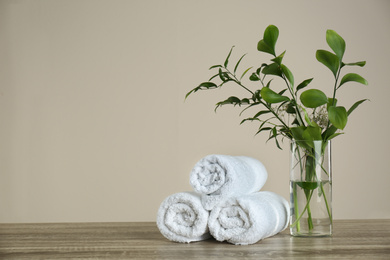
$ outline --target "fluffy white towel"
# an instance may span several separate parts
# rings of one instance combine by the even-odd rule
[[[211,210],[221,201],[233,196],[248,194],[259,191],[262,188],[266,181],[268,176],[266,169],[262,163],[254,158],[243,156],[215,155],[208,155],[196,163],[190,174],[190,183],[195,191],[202,194],[202,203],[205,209]]]
[[[288,226],[289,220],[289,203],[281,196],[272,192],[264,191],[232,198],[219,204],[211,211],[208,225],[212,236],[219,241],[226,241],[233,244],[240,245],[246,245],[255,243],[262,239],[272,236],[284,230]]]
[[[181,192],[168,196],[160,205],[157,215],[157,225],[161,233],[168,239],[172,241],[186,243],[191,243],[189,242],[204,240],[210,237],[207,224],[208,222],[209,212],[202,207],[200,195],[193,192]]]

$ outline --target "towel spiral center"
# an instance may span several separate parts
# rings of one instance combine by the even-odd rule
[[[250,221],[248,217],[248,215],[241,207],[237,205],[232,206],[221,209],[221,211],[219,217],[218,216],[219,223],[224,230],[240,229],[244,230],[250,227]]]
[[[209,162],[209,163],[198,167],[196,170],[197,174],[197,183],[195,184],[195,188],[200,192],[208,194],[210,194],[218,190],[225,183],[226,175],[226,169],[223,167],[217,162]]]

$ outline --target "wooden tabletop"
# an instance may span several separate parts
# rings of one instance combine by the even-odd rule
[[[313,238],[306,238],[290,237],[288,229],[273,237],[265,239],[253,245],[241,246],[218,242],[213,239],[187,244],[176,243],[169,241],[160,234],[155,223],[151,222],[111,223],[76,223],[42,224],[0,224],[0,259],[143,259],[296,259],[390,259],[390,220],[334,220],[334,233],[333,237]]]

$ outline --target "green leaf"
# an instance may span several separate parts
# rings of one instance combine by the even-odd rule
[[[199,90],[209,89],[218,88],[218,87],[215,83],[211,82],[204,82],[202,83],[197,87],[191,90],[191,91],[186,94],[185,99],[191,94],[197,92]]]
[[[244,71],[240,78],[240,81],[242,79],[249,70],[253,68],[254,67],[250,67]]]
[[[296,112],[295,106],[296,107],[292,102],[291,102],[289,103],[288,104],[286,110],[287,113],[290,114],[295,114]]]
[[[361,104],[367,100],[369,99],[365,99],[355,102],[347,112],[348,117],[360,104]]]
[[[334,126],[333,125],[331,126],[322,133],[322,137],[324,141],[329,140],[330,140],[329,138],[335,134],[338,129]]]
[[[304,91],[300,96],[300,99],[302,103],[305,107],[314,108],[326,104],[328,101],[328,99],[326,95],[321,91],[317,89],[312,89]]]
[[[368,82],[364,78],[359,75],[355,73],[349,73],[345,75],[343,75],[345,76],[341,79],[340,84],[338,88],[340,88],[344,83],[349,82],[357,82],[366,85],[368,85]]]
[[[336,106],[337,102],[337,99],[329,98],[328,97],[327,108],[331,106]]]
[[[270,47],[271,47],[273,53],[272,53],[275,57],[275,46],[279,35],[279,31],[277,27],[274,25],[269,25],[264,32],[263,41]]]
[[[336,133],[332,135],[327,138],[327,140],[330,140],[344,133]]]
[[[254,74],[253,72],[249,78],[251,81],[259,81],[260,79],[258,75],[254,72]]]
[[[297,91],[304,88],[309,84],[310,84],[313,79],[312,77],[311,79],[307,79],[302,82],[298,85],[296,89],[296,94],[297,92]]]
[[[335,107],[336,106],[331,106],[329,107],[328,108],[328,115],[329,119],[333,126],[334,126],[339,129],[344,129],[347,123],[348,116],[347,112],[345,108],[341,106]]]
[[[261,100],[260,91],[261,90],[257,89],[252,96],[252,99],[254,102],[259,101]]]
[[[314,190],[322,184],[320,182],[304,181],[302,182],[293,182],[300,187],[305,190]]]
[[[340,64],[339,58],[336,55],[325,50],[317,50],[316,55],[317,60],[323,64],[331,70],[335,78],[336,78],[337,74]]]
[[[261,121],[257,118],[245,118],[247,119],[243,119],[240,123],[240,125],[241,125],[247,121],[252,121],[250,122],[255,121]]]
[[[307,127],[301,126],[297,126],[299,127],[292,127],[290,128],[292,135],[295,140],[301,140],[305,139],[303,137],[303,133],[306,128]]]
[[[275,139],[276,146],[280,149],[282,149],[279,144],[278,139],[277,141],[278,132],[276,128],[277,127],[273,127],[272,129],[272,133],[270,130],[270,135],[267,141],[267,142],[272,139]]]
[[[321,132],[321,128],[318,126],[308,126],[303,132],[303,136],[304,140],[311,141],[318,140],[322,140]]]
[[[286,77],[287,79],[290,83],[291,87],[295,86],[294,85],[294,77],[290,70],[285,66],[286,65],[281,64],[281,68],[283,73]]]
[[[230,80],[230,78],[228,74],[228,73],[222,71],[221,67],[219,70],[219,76],[222,81],[225,82],[229,80]]]
[[[309,126],[314,126],[312,127],[317,126],[319,126],[313,121],[311,121],[309,116],[306,110],[306,108],[305,110],[302,106],[301,108],[303,109],[304,115],[305,120]]]
[[[282,63],[283,58],[286,51],[283,52],[283,53],[273,59],[270,60],[273,61],[278,64],[281,65]]]
[[[260,111],[254,115],[254,118],[257,118],[262,115],[265,114],[271,113],[271,111],[269,110],[264,110]]]
[[[224,67],[226,68],[228,64],[230,56],[231,56],[232,51],[234,47],[233,45],[232,48],[231,48],[229,53],[224,63]]]
[[[214,65],[210,67],[209,70],[216,68],[220,68],[223,66],[221,65]]]
[[[284,101],[288,101],[289,99],[288,97],[280,95],[275,92],[269,88],[267,87],[263,87],[260,92],[261,96],[266,102],[271,103],[279,103]]]
[[[280,76],[282,76],[282,72],[278,64],[277,63],[273,63],[269,65],[268,65],[263,68],[262,73],[266,75],[274,75],[282,77]]]
[[[263,131],[272,130],[272,128],[270,127],[264,127],[262,128],[261,128],[257,131],[255,135],[256,135]]]
[[[245,53],[238,61],[236,64],[235,68],[234,69],[234,73],[236,73],[238,67],[241,61],[246,55]]]
[[[260,121],[259,117],[264,114],[267,114],[272,112],[268,110],[263,110],[256,113],[257,114],[253,116],[254,117],[243,119],[245,120],[242,120],[240,124],[242,124],[247,121],[256,121],[254,120]],[[263,122],[260,127],[261,128],[269,119],[270,121],[270,118],[264,121]]]
[[[306,127],[304,126],[299,126],[297,127],[292,127],[290,128],[293,139],[297,142],[298,145],[304,148],[309,149],[311,148],[310,143],[312,143],[312,141],[310,140],[305,140],[304,136],[304,132],[306,129]]]
[[[242,105],[246,105],[250,103],[249,99],[245,98],[241,100],[238,97],[232,96],[225,100],[217,103],[215,109],[215,111],[220,107],[228,104],[236,106],[237,105],[241,106]]]
[[[275,53],[272,47],[270,47],[267,43],[266,44],[264,40],[260,40],[258,43],[257,47],[258,51],[264,52],[268,53],[272,55],[275,55]]]
[[[360,62],[348,63],[342,63],[343,66],[357,66],[364,67],[366,65],[366,61],[358,61]]]
[[[346,47],[346,45],[344,39],[338,34],[335,31],[331,30],[327,30],[326,35],[326,40],[328,44],[335,53],[340,61],[342,60]]]

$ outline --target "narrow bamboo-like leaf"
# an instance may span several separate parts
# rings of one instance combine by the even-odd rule
[[[333,126],[334,126],[339,129],[343,130],[345,127],[347,123],[348,116],[347,112],[345,108],[341,106],[336,107],[334,106],[330,106],[328,109],[328,115],[329,119]]]
[[[322,105],[326,104],[328,101],[328,99],[326,95],[321,91],[317,89],[312,89],[304,91],[300,96],[300,99],[302,103],[305,107],[311,108],[315,108]]]
[[[368,100],[369,99],[365,99],[355,102],[347,112],[348,117],[359,105]]]
[[[222,81],[225,82],[230,79],[229,75],[225,72],[224,73],[220,67],[219,72],[219,76]]]
[[[281,90],[283,91],[278,92],[279,95],[283,95],[287,90],[287,88],[285,89]]]
[[[249,70],[253,68],[254,67],[250,67],[244,71],[240,78],[240,81],[242,79]]]
[[[296,89],[296,94],[297,92],[297,91],[304,88],[310,84],[313,79],[314,78],[309,78],[311,79],[307,79],[302,82],[298,85]]]
[[[277,147],[281,150],[282,150],[282,149],[276,136],[275,137],[275,142]]]
[[[233,96],[232,96],[223,101],[217,103],[215,109],[215,111],[220,107],[224,105],[226,105],[230,104],[236,106],[236,105],[240,105],[247,102],[244,101],[244,102],[237,97]]]
[[[266,75],[274,75],[282,77],[280,76],[282,76],[282,72],[278,64],[277,63],[273,63],[269,65],[267,65],[267,66],[263,68],[262,73]]]
[[[248,106],[243,109],[240,113],[239,115],[241,116],[243,113],[244,112],[248,109],[254,106],[262,104],[261,102],[254,101],[256,102],[252,103],[249,102]],[[253,101],[253,98],[252,99]]]
[[[199,90],[209,89],[218,88],[218,87],[215,83],[211,82],[204,82],[202,83],[197,87],[193,89],[186,94],[185,98],[186,100],[188,96],[193,93],[197,92]]]
[[[257,131],[255,135],[256,135],[263,131],[272,130],[272,128],[270,127],[263,127],[261,128]]]
[[[331,70],[335,78],[337,75],[337,74],[340,64],[339,58],[336,55],[325,50],[317,50],[316,55],[317,60],[323,64]]]
[[[198,87],[205,89],[216,88],[217,86],[215,83],[211,82],[205,82],[201,83]]]
[[[228,78],[220,84],[219,83],[218,87],[221,87],[225,84],[231,81],[233,81],[233,79]]]
[[[231,48],[229,53],[224,63],[224,67],[226,68],[228,64],[230,56],[231,56],[232,51],[234,47],[233,45],[232,48]]]
[[[273,117],[271,117],[263,121],[259,128],[260,128],[267,124],[267,123],[270,124],[272,124],[268,122],[271,121],[271,120],[276,118],[273,116]]]
[[[341,61],[343,57],[346,47],[346,45],[344,39],[338,34],[333,30],[327,30],[326,35],[326,40],[328,44],[335,53],[339,60]]]
[[[262,115],[265,114],[271,113],[271,111],[267,110],[264,110],[260,111],[253,116],[255,118],[257,118]]]
[[[364,67],[366,65],[366,61],[358,61],[360,62],[347,63],[343,63],[343,66],[357,66]]]
[[[279,141],[278,143],[277,137],[278,133],[276,127],[272,128],[272,131],[270,131],[270,135],[267,141],[267,142],[272,139],[275,139],[276,146],[280,149],[283,149],[280,146]]]
[[[342,134],[345,134],[343,133],[336,133],[332,135],[327,138],[327,140],[330,140]]]
[[[245,118],[247,119],[243,119],[240,123],[240,125],[241,125],[247,121],[252,121],[250,122],[256,121],[260,121],[260,119],[256,118]]]
[[[334,126],[330,126],[329,128],[325,130],[322,134],[322,139],[325,140],[329,140],[330,136],[334,135],[338,129]]]
[[[313,127],[318,126],[315,122],[311,120],[307,112],[307,110],[302,107],[304,114],[304,118],[308,125]]]
[[[208,80],[210,81],[216,77],[220,76],[219,75],[219,73],[214,75]]]
[[[210,67],[209,70],[216,68],[220,68],[223,66],[221,65],[214,65]]]
[[[368,85],[368,83],[366,79],[365,79],[361,76],[355,73],[349,73],[345,75],[344,75],[340,82],[338,89],[339,88],[345,83],[350,82],[357,82],[366,85]]]
[[[234,73],[236,73],[238,67],[241,61],[246,55],[245,53],[238,61],[236,64],[235,68],[234,69]]]
[[[283,64],[281,64],[281,68],[283,73],[286,77],[288,81],[289,81],[292,88],[293,88],[294,84],[294,77],[291,71]]]
[[[278,103],[289,100],[289,98],[285,96],[282,96],[278,94],[269,88],[267,87],[263,87],[260,92],[261,96],[266,102],[271,103]]]

